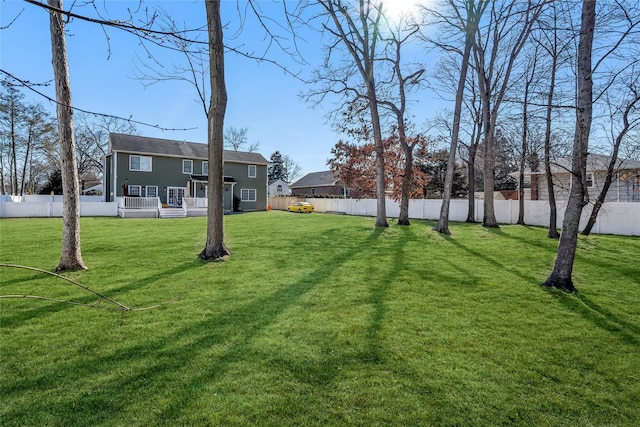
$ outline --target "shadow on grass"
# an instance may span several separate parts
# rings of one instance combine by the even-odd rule
[[[591,323],[595,326],[606,331],[619,335],[624,342],[636,346],[640,344],[640,327],[622,319],[618,316],[605,308],[599,305],[581,293],[574,295],[559,294],[558,290],[545,288],[551,294],[558,297],[558,300],[562,305]]]
[[[172,423],[180,418],[207,389],[207,385],[220,379],[233,365],[246,358],[252,352],[250,345],[257,335],[275,321],[284,311],[293,306],[306,294],[332,275],[338,267],[370,246],[385,231],[377,228],[368,238],[320,263],[317,268],[296,282],[283,286],[273,293],[221,314],[186,326],[166,335],[120,348],[107,355],[75,359],[58,363],[48,372],[38,377],[22,378],[3,384],[3,395],[12,397],[11,401],[19,401],[35,391],[59,389],[61,377],[65,388],[99,378],[102,382],[95,383],[89,396],[82,392],[75,393],[74,398],[52,404],[53,398],[34,401],[27,405],[5,411],[5,419],[28,420],[33,413],[43,413],[72,425],[92,425],[113,420],[113,415],[125,411],[132,403],[144,406],[145,400],[166,401],[165,408],[154,407],[152,419],[138,420],[142,423]],[[372,290],[372,301],[375,307],[370,334],[370,341],[375,341],[384,315],[384,282]],[[310,367],[307,376],[322,372],[322,382],[328,382],[336,375],[338,367],[333,357],[327,357],[319,367]],[[199,359],[204,357],[208,363],[202,365],[198,376],[187,372],[183,378],[180,373]],[[166,390],[166,380],[178,377],[179,389]],[[157,393],[172,393],[168,399],[153,399]],[[372,342],[370,352],[376,355],[378,346]],[[219,353],[211,356],[212,348],[220,349]],[[135,402],[128,401],[135,395]]]
[[[547,244],[534,240],[519,238],[508,233],[505,233],[501,228],[487,227],[483,227],[483,231],[484,230],[489,233],[500,237],[509,239],[515,241],[519,243],[538,248],[550,254],[555,254],[557,247],[557,240],[548,238],[549,244]],[[534,231],[541,232],[546,229],[524,225],[519,227]]]
[[[526,282],[529,282],[533,284],[540,284],[539,279],[533,276],[524,274],[518,270],[518,266],[510,265],[506,265],[500,262],[465,245],[451,236],[447,235],[441,235],[447,241],[473,257],[490,265],[496,269],[496,277],[498,277],[501,271],[518,276],[520,278]]]
[[[166,280],[175,275],[181,273],[201,264],[200,260],[185,263],[168,270],[159,271],[155,274],[140,280],[124,284],[118,287],[103,291],[97,286],[89,286],[93,289],[114,300],[119,300],[116,296],[143,287],[161,280]],[[28,321],[35,318],[40,319],[44,316],[53,314],[78,307],[70,304],[60,303],[49,303],[42,305],[38,302],[38,307],[7,316],[3,314],[0,318],[0,327],[11,327]],[[87,293],[87,296],[64,298],[67,300],[83,304],[92,304],[100,299],[87,291],[82,291]],[[60,283],[67,287],[71,287],[80,291],[82,290],[74,285],[53,276],[48,276],[51,283]],[[14,284],[34,280],[38,277],[32,276],[25,280],[15,279],[11,281]],[[104,303],[116,309],[119,308],[106,302]],[[39,274],[39,280],[43,280],[43,274]],[[46,296],[44,291],[38,295]],[[118,301],[126,305],[124,301]],[[81,279],[77,281],[81,284]]]

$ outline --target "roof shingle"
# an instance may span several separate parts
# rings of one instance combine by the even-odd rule
[[[133,135],[128,135],[115,133],[111,133],[109,141],[109,152],[119,151],[152,155],[161,155],[174,157],[208,159],[208,145],[199,143],[164,139]],[[259,153],[224,150],[223,155],[223,160],[227,162],[267,165],[268,161]]]

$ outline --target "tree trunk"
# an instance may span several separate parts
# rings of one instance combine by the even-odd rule
[[[482,133],[481,120],[476,120],[475,130],[473,132],[470,145],[468,151],[468,213],[466,222],[471,223],[476,223],[475,214],[475,163],[477,155],[477,151],[481,136]]]
[[[468,165],[467,163],[468,171],[468,212],[466,220],[467,223],[476,223],[475,216],[475,163],[476,149],[474,146],[473,151],[470,146],[468,157]]]
[[[410,190],[413,174],[413,145],[407,144],[403,129],[400,129],[400,135],[404,152],[405,157],[404,174],[402,180],[400,211],[398,218],[398,225],[410,225],[409,216],[409,202]]]
[[[591,212],[589,219],[582,233],[583,235],[587,236],[591,233],[592,229],[595,224],[598,214],[604,202],[612,181],[615,170],[615,163],[617,159],[618,154],[619,144],[615,144],[614,151],[608,167],[607,173],[604,184],[598,197]]]
[[[451,195],[455,169],[455,162],[457,150],[457,144],[459,137],[461,113],[465,87],[475,28],[468,20],[467,32],[465,39],[465,48],[463,54],[460,74],[456,94],[454,111],[452,135],[445,178],[443,197],[439,219],[433,230],[447,235],[451,235],[448,225]],[[467,19],[473,19],[469,16]]]
[[[369,96],[373,128],[374,128],[374,134],[376,158],[376,192],[377,202],[376,227],[388,227],[388,224],[386,216],[386,195],[384,149],[380,126],[380,120],[377,105],[377,101],[374,94],[373,96]]]
[[[223,135],[227,96],[224,74],[224,56],[223,33],[220,12],[220,0],[206,0],[205,4],[208,24],[209,50],[209,58],[211,97],[208,115],[208,159],[209,163],[208,182],[207,236],[205,247],[199,256],[204,260],[220,260],[231,255],[224,243],[224,206],[223,155],[224,139]]]
[[[60,143],[60,157],[63,192],[63,225],[61,257],[55,271],[83,269],[87,268],[82,260],[80,242],[80,212],[78,175],[73,126],[73,112],[64,29],[65,24],[63,15],[58,12],[50,11],[50,25],[52,49],[52,62],[54,74],[57,106],[56,105]],[[48,0],[48,4],[57,9],[62,9],[62,0]]]
[[[485,227],[491,227],[495,228],[499,227],[495,216],[494,199],[495,177],[494,142],[494,138],[493,121],[489,118],[490,114],[489,109],[489,94],[485,94],[486,102],[483,108],[484,151],[483,166],[483,182],[484,198],[483,202],[484,208],[484,212],[482,225]]]
[[[583,0],[580,39],[578,48],[577,73],[578,93],[576,113],[576,125],[572,161],[571,189],[563,223],[562,231],[553,270],[543,285],[561,289],[567,292],[574,292],[575,288],[572,279],[572,272],[577,244],[578,230],[581,213],[586,203],[585,185],[586,175],[586,163],[592,116],[592,91],[593,85],[591,71],[592,50],[595,21],[595,0]]]
[[[552,122],[553,100],[555,88],[555,84],[557,69],[558,56],[556,51],[557,43],[557,34],[554,28],[554,38],[550,80],[549,87],[549,92],[547,97],[546,114],[546,122],[544,148],[544,158],[545,176],[547,185],[549,206],[550,210],[548,236],[550,238],[558,239],[560,236],[557,229],[557,209],[553,181],[553,176],[551,172],[550,162],[551,152],[551,128]],[[554,19],[555,22],[555,14]]]
[[[608,166],[604,184],[591,212],[590,217],[582,233],[584,235],[589,235],[596,221],[599,212],[604,202],[612,182],[616,167],[615,166],[618,159],[618,156],[621,143],[631,127],[629,120],[629,114],[638,102],[640,102],[640,94],[635,91],[635,97],[627,105],[623,114],[623,127],[617,136],[614,145],[612,154]]]
[[[18,183],[17,160],[17,140],[16,125],[17,127],[16,118],[16,108],[11,108],[11,133],[10,137],[11,141],[11,148],[10,175],[11,195],[18,195]],[[12,107],[16,107],[15,105]]]
[[[528,79],[525,84],[523,107],[523,126],[522,130],[521,153],[519,168],[518,198],[519,206],[519,211],[517,224],[526,226],[524,218],[525,211],[524,194],[524,172],[528,145],[527,141],[528,135],[528,109],[529,87],[530,82]],[[535,65],[534,69],[533,73],[535,73]]]

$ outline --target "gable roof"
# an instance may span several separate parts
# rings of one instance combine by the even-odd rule
[[[285,185],[289,185],[287,183],[282,180],[278,178],[279,179],[272,179],[268,180],[268,185],[272,185],[278,182],[279,182]]]
[[[589,153],[587,157],[587,172],[606,171],[612,156]],[[550,166],[552,174],[565,173],[569,173],[571,169],[572,157],[569,156],[556,161],[552,161]],[[617,158],[615,170],[636,169],[640,169],[640,161],[629,159]],[[544,171],[532,171],[528,168],[524,174],[544,174]]]
[[[206,144],[140,136],[111,133],[109,139],[109,153],[118,151],[151,155],[160,155],[172,157],[189,158],[208,159],[208,145]],[[254,164],[266,165],[269,163],[260,153],[223,150],[223,161],[228,162]]]
[[[299,180],[289,186],[291,188],[322,187],[323,186],[334,186],[337,184],[338,180],[337,176],[331,171],[323,171],[317,172],[310,173],[306,175]]]

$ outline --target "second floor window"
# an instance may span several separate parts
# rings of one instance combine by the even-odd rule
[[[202,164],[202,175],[208,175],[208,161],[203,161]]]
[[[256,165],[249,165],[248,168],[248,177],[251,178],[256,178],[257,174],[257,169]]]
[[[152,158],[147,156],[131,155],[129,157],[129,169],[132,171],[139,171],[152,172]]]
[[[193,161],[191,160],[183,160],[182,165],[182,170],[183,174],[192,174],[193,172]]]

